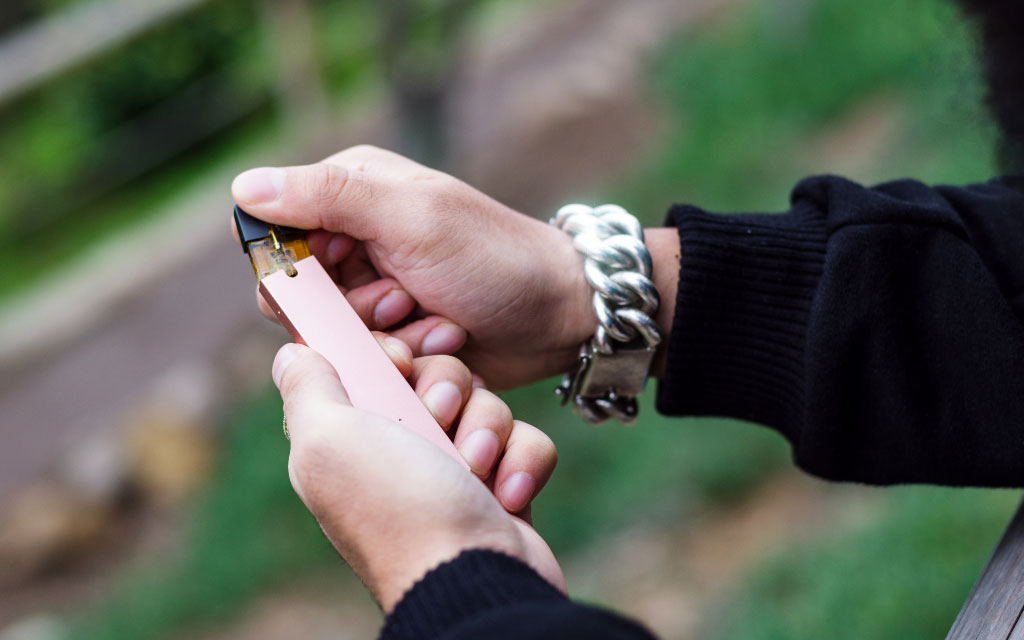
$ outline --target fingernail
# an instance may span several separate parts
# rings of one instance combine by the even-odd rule
[[[470,434],[459,447],[460,452],[475,474],[483,476],[488,473],[496,458],[499,449],[500,443],[496,435],[488,429],[480,429]]]
[[[270,202],[278,198],[283,189],[285,178],[285,170],[277,168],[256,168],[244,172],[236,177],[232,185],[233,194],[239,199],[247,203],[261,203]]]
[[[454,420],[461,406],[462,398],[461,392],[456,385],[448,381],[441,381],[432,385],[424,395],[422,399],[424,403],[438,421],[442,427],[447,428]]]
[[[278,352],[273,363],[272,370],[272,377],[275,384],[280,390],[281,383],[281,379],[286,369],[299,355],[299,348],[295,343],[290,343],[283,346]]]
[[[523,509],[533,496],[536,485],[536,482],[530,474],[523,472],[517,472],[508,478],[503,484],[501,488],[501,498],[503,503],[508,510],[512,512],[517,512]]]
[[[410,347],[403,341],[392,336],[388,336],[384,340],[382,345],[389,354],[392,360],[403,360],[411,362],[413,357]]]
[[[351,236],[343,234],[337,234],[331,238],[328,244],[326,253],[328,263],[331,265],[336,264],[342,260],[349,252],[354,242]]]
[[[424,337],[421,347],[423,355],[450,354],[458,350],[464,343],[466,339],[466,334],[465,330],[458,326],[450,323],[439,324]]]
[[[414,299],[406,292],[400,289],[395,289],[386,294],[378,303],[374,310],[374,322],[376,328],[385,328],[394,325],[410,313],[415,305]]]
[[[475,389],[487,389],[486,383],[482,377],[476,374],[472,374],[472,387]]]

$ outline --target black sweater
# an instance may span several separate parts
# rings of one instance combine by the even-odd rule
[[[792,445],[797,465],[824,478],[875,483],[926,482],[956,485],[1024,486],[1024,175],[970,187],[930,187],[908,179],[868,189],[836,176],[805,179],[793,192],[791,210],[783,214],[714,215],[690,206],[674,206],[667,221],[679,229],[681,244],[680,277],[665,374],[658,388],[658,410],[666,414],[729,416],[754,421],[779,431]],[[382,639],[445,638],[650,638],[642,627],[612,614],[571,602],[522,563],[494,552],[472,551],[432,571],[406,595],[386,621]]]

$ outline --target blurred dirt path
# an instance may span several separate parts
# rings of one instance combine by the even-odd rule
[[[203,254],[170,267],[160,278],[120,297],[91,331],[53,355],[25,363],[9,374],[0,393],[3,446],[0,450],[0,496],[41,473],[64,452],[95,431],[115,428],[122,412],[139,399],[149,385],[169,369],[181,363],[206,360],[219,353],[253,321],[253,283],[243,257],[226,232],[223,238],[205,244]],[[219,193],[195,203],[213,216],[225,217],[230,208],[227,193]],[[149,247],[141,247],[133,260],[146,261]],[[66,313],[75,314],[75,299],[69,299]],[[101,291],[105,283],[100,280],[93,285]]]

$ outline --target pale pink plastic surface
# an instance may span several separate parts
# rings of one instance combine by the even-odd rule
[[[297,342],[303,343],[324,356],[334,367],[354,406],[380,415],[399,423],[433,443],[464,466],[468,465],[428,410],[361,320],[315,257],[308,257],[296,263],[298,274],[292,278],[280,270],[261,280],[261,292]]]

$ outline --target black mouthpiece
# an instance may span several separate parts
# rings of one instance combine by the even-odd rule
[[[290,227],[272,225],[256,218],[247,213],[235,204],[234,211],[234,219],[244,252],[248,253],[248,247],[249,243],[270,237],[270,229],[273,227],[279,240],[286,240],[295,238],[304,234],[302,230]]]

